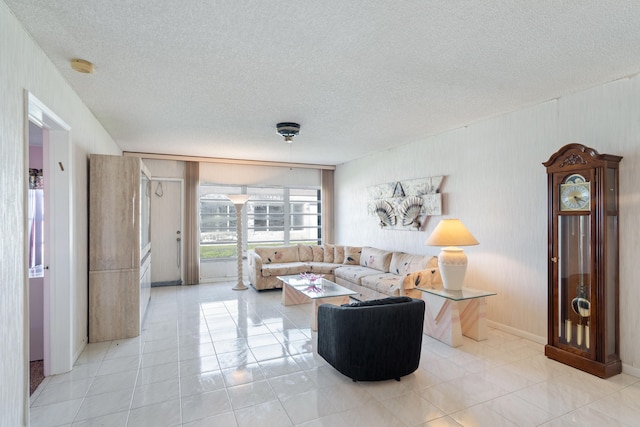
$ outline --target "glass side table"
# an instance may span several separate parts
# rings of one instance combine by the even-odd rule
[[[478,341],[487,339],[486,302],[485,298],[497,294],[493,292],[489,292],[465,287],[460,291],[450,291],[440,287],[416,288],[422,292],[422,298],[425,302],[424,333],[453,347],[457,347],[463,344],[463,335]]]

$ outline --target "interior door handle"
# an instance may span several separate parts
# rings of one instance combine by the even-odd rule
[[[176,232],[178,236],[176,239],[177,243],[177,267],[180,268],[181,266],[181,241],[180,232],[179,230]]]

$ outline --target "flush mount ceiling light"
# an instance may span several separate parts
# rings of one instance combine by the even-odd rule
[[[277,133],[283,136],[286,143],[293,143],[293,137],[298,135],[300,131],[300,125],[297,123],[287,122],[283,122],[276,125]]]
[[[91,62],[81,59],[77,59],[77,58],[71,60],[71,68],[76,71],[82,73],[89,74],[93,73],[94,66]]]

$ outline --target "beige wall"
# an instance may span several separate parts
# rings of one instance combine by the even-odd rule
[[[640,146],[640,76],[634,76],[451,131],[339,166],[336,171],[336,243],[375,246],[418,253],[438,255],[438,248],[424,246],[424,242],[440,218],[432,217],[421,232],[381,230],[375,218],[367,215],[367,193],[363,190],[370,185],[436,175],[446,175],[441,188],[444,201],[444,216],[460,218],[479,241],[481,245],[465,248],[469,261],[466,285],[494,291],[499,295],[488,299],[488,317],[494,324],[541,342],[546,342],[547,312],[547,203],[546,172],[541,163],[565,144],[576,142],[595,148],[600,152],[624,156],[620,168],[620,210],[621,356],[625,372],[640,374],[640,342],[635,337],[635,329],[640,322],[640,287],[636,284],[640,273],[640,263],[636,261],[640,243]]]
[[[26,359],[24,342],[26,321],[24,315],[26,275],[24,229],[27,149],[25,145],[24,90],[29,91],[71,127],[72,146],[71,150],[72,162],[71,168],[73,199],[72,214],[75,220],[73,232],[74,236],[73,259],[79,261],[72,266],[76,283],[72,283],[74,306],[72,333],[74,354],[83,346],[87,336],[87,190],[87,153],[120,154],[120,150],[93,115],[61,76],[48,58],[33,41],[11,13],[4,2],[0,1],[0,236],[0,326],[0,417],[0,426],[18,426],[26,424],[28,392],[25,368]]]

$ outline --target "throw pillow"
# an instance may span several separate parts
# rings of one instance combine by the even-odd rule
[[[344,258],[344,246],[336,245],[334,249],[334,263],[342,263]]]
[[[343,264],[348,265],[360,265],[360,259],[362,248],[360,247],[355,247],[345,246],[344,249],[344,259]]]

